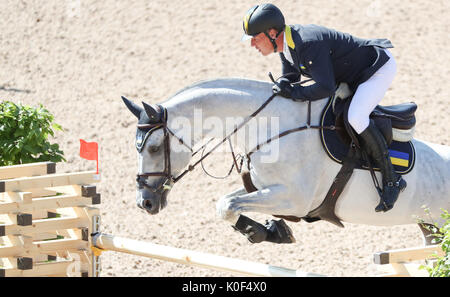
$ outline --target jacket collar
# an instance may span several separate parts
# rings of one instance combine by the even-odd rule
[[[298,60],[297,53],[295,49],[296,48],[295,43],[293,39],[291,28],[290,26],[286,25],[285,30],[284,39],[283,54],[287,61],[296,67],[298,66]]]
[[[293,40],[292,35],[291,29],[287,24],[284,31],[283,44],[283,54],[287,61],[293,65],[295,64],[295,62],[292,54],[295,50],[295,44]]]
[[[292,37],[291,27],[288,25],[286,25],[285,30],[285,40],[289,48],[291,48],[293,51],[295,48],[295,44]]]

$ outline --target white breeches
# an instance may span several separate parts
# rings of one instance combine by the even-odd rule
[[[369,116],[382,99],[390,86],[396,74],[396,62],[389,50],[385,49],[385,51],[390,58],[385,64],[366,81],[358,86],[349,108],[348,119],[350,124],[359,135],[369,126]]]

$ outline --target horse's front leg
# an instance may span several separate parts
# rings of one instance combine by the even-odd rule
[[[288,213],[292,206],[289,200],[286,199],[286,190],[284,186],[275,185],[252,193],[247,193],[244,189],[240,189],[221,198],[217,203],[216,207],[217,213],[221,218],[230,222],[234,228],[247,237],[250,242],[255,243],[266,241],[277,243],[291,243],[296,242],[288,225],[282,220],[275,221],[275,220],[266,221],[265,226],[243,215],[242,212],[256,212],[268,214]]]

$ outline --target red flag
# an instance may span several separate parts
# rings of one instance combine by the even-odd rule
[[[98,173],[98,143],[96,142],[87,142],[81,139],[80,140],[80,157],[81,157],[88,160],[95,160],[97,163],[97,175]]]

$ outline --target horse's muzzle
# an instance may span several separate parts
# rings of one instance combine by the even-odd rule
[[[150,214],[153,215],[157,214],[161,210],[167,205],[167,197],[168,191],[164,191],[163,193],[155,193],[148,190],[144,188],[139,188],[141,189],[137,189],[136,198],[137,206],[142,209],[146,211]]]

